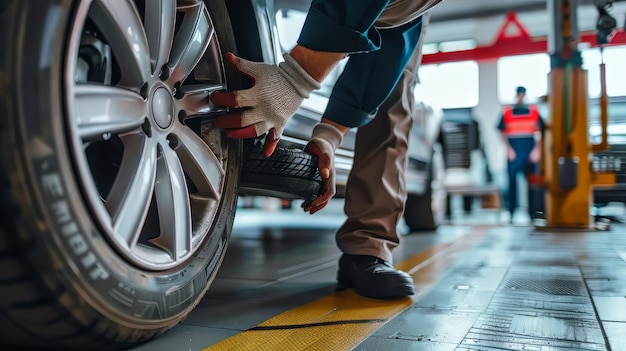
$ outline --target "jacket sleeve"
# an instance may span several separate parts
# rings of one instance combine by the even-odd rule
[[[313,50],[329,52],[351,53],[368,52],[379,49],[381,44],[381,37],[374,24],[390,0],[313,0],[310,7],[298,40],[298,44]]]
[[[347,127],[359,127],[368,123],[388,96],[400,79],[406,66],[418,45],[422,26],[422,16],[402,26],[379,31],[381,36],[382,42],[380,49],[373,52],[350,55],[343,71],[333,88],[324,117]]]

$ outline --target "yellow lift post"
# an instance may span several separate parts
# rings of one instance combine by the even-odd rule
[[[587,73],[582,66],[582,55],[578,48],[577,10],[578,0],[548,0],[548,9],[552,18],[553,32],[549,39],[549,52],[551,56],[551,70],[548,77],[549,87],[548,101],[550,109],[550,116],[543,139],[542,168],[542,177],[546,192],[546,221],[545,228],[578,229],[593,229],[595,223],[590,211],[593,201],[593,188],[599,186],[615,186],[615,173],[607,171],[600,173],[591,169],[592,152],[608,150],[607,131],[607,102],[604,63],[601,67],[602,79],[601,119],[602,125],[602,143],[593,146],[589,140],[587,79]]]

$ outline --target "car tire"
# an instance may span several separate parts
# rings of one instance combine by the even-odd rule
[[[443,186],[443,182],[445,175],[445,165],[443,157],[443,153],[441,145],[437,143],[433,146],[433,151],[428,173],[429,177],[426,190],[423,194],[408,194],[405,206],[405,210],[403,216],[406,224],[412,232],[429,231],[434,230],[446,220],[446,210],[447,194]]]
[[[0,180],[5,188],[0,194],[0,297],[0,336],[3,345],[20,349],[101,350],[126,349],[161,335],[184,319],[197,304],[213,280],[226,252],[237,203],[241,142],[226,139],[220,131],[201,118],[217,113],[203,105],[210,91],[237,87],[236,76],[224,66],[224,53],[236,49],[224,0],[212,0],[176,8],[176,1],[50,1],[24,0],[0,3]],[[165,44],[151,52],[146,43]],[[197,38],[206,38],[205,45],[195,46]],[[149,32],[148,39],[132,35]]]
[[[270,196],[285,199],[303,199],[307,201],[311,201],[318,196],[321,190],[322,180],[318,169],[316,156],[299,149],[290,149],[279,147],[268,157],[264,155],[262,142],[255,140],[249,140],[244,143],[243,162],[240,185],[240,193],[247,195],[259,195]]]

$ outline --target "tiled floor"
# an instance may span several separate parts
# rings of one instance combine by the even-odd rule
[[[343,219],[338,203],[334,210],[323,211],[315,216],[301,215],[299,211],[257,210],[239,212],[226,259],[206,297],[184,322],[162,337],[135,349],[139,351],[226,349],[245,334],[247,338],[265,337],[272,341],[246,341],[229,349],[310,350],[572,350],[626,350],[626,226],[612,223],[610,231],[563,233],[536,231],[531,225],[497,226],[493,213],[475,214],[465,220],[456,220],[454,226],[443,226],[436,232],[405,235],[395,257],[396,264],[413,275],[419,293],[405,305],[389,302],[388,317],[368,320],[368,332],[355,341],[340,337],[347,320],[301,325],[288,336],[256,327],[278,319],[283,325],[291,314],[305,314],[321,305],[317,301],[333,300],[338,305],[321,314],[332,316],[345,307],[347,300],[354,309],[385,311],[385,303],[375,305],[357,296],[334,293],[335,264],[339,254],[334,242],[334,231]],[[303,344],[312,328],[317,331],[310,344]]]

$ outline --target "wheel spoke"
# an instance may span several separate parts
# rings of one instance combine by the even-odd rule
[[[176,10],[176,0],[164,0],[160,1],[151,1],[146,3],[145,16],[145,26],[148,43],[150,51],[150,56],[152,67],[152,72],[156,74],[160,71],[161,67],[168,61],[172,45],[174,34]]]
[[[223,84],[213,84],[209,85],[203,84],[201,85],[192,85],[184,86],[181,88],[184,93],[182,98],[176,101],[179,108],[181,108],[185,113],[187,118],[192,118],[196,115],[204,115],[216,111],[223,111],[225,108],[218,106],[212,106],[209,99],[211,93],[215,91],[225,90],[226,86]]]
[[[107,133],[115,134],[135,129],[142,125],[146,116],[144,99],[138,94],[122,88],[96,85],[76,85],[75,92],[75,121],[80,137],[87,139],[95,137],[99,137]]]
[[[133,2],[129,0],[100,0],[94,2],[92,9],[91,16],[95,23],[105,35],[110,45],[120,67],[122,72],[121,85],[133,87],[141,87],[147,80],[151,73],[150,60],[150,54],[146,36],[141,19]]]
[[[124,153],[122,162],[114,184],[106,200],[106,206],[112,218],[112,225],[117,237],[132,249],[137,242],[149,208],[155,184],[156,172],[156,144],[148,137],[139,133],[123,135]]]
[[[224,171],[220,160],[199,136],[189,129],[185,127],[181,127],[176,133],[179,141],[176,151],[186,173],[192,180],[197,190],[194,196],[202,198],[210,198],[218,200],[219,198],[221,182],[224,175]]]
[[[180,28],[174,39],[172,50],[169,63],[171,73],[168,82],[172,85],[182,82],[191,72],[202,57],[209,43],[214,32],[207,10],[203,2],[200,1],[190,5],[179,7],[178,10],[184,12],[185,15]]]
[[[191,249],[191,238],[192,234],[191,227],[191,212],[190,201],[184,173],[180,163],[176,154],[168,145],[164,147],[159,147],[159,157],[157,163],[157,179],[155,188],[155,192],[160,222],[160,236],[150,241],[155,245],[168,252],[175,261],[180,258]]]

